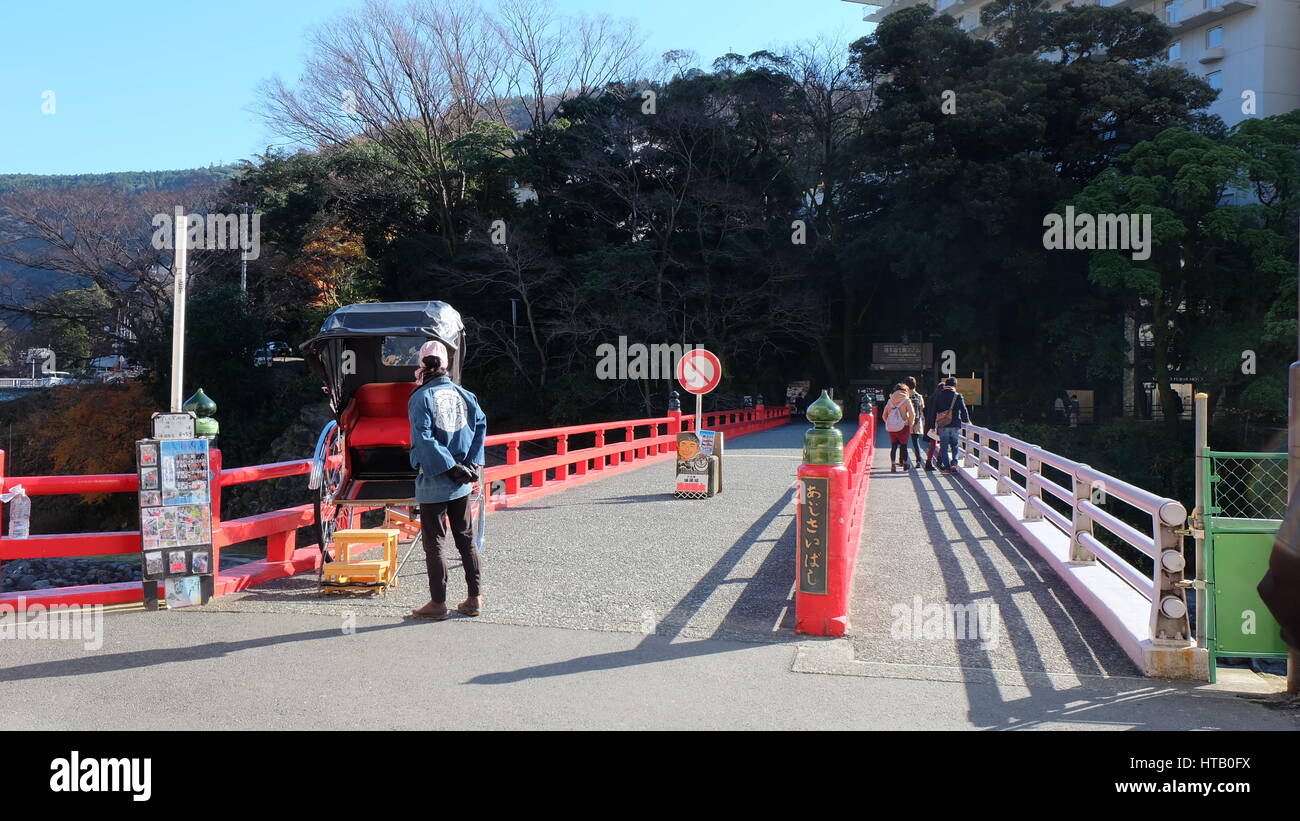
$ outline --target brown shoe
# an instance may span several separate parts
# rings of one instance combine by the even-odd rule
[[[412,610],[411,614],[417,617],[438,621],[450,618],[450,612],[444,603],[436,603],[431,601],[424,606]]]
[[[457,611],[466,616],[475,617],[480,615],[481,597],[470,597],[458,605]]]

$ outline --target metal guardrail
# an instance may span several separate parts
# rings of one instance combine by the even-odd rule
[[[959,440],[965,468],[976,468],[976,479],[996,479],[995,496],[1013,495],[1023,501],[1022,521],[1048,521],[1069,540],[1068,565],[1102,564],[1151,603],[1150,632],[1145,638],[1160,646],[1189,647],[1192,640],[1183,574],[1186,564],[1182,543],[1188,516],[1184,505],[1019,439],[980,426],[966,425]],[[1150,574],[1134,565],[1098,538],[1098,528],[1154,560]],[[1149,528],[1135,527],[1104,507],[1114,499],[1151,517]],[[1068,505],[1068,514],[1047,503],[1044,492]],[[1046,466],[1068,477],[1061,484],[1043,473]],[[1013,476],[1023,477],[1023,487]]]

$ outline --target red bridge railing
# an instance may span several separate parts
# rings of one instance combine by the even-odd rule
[[[489,510],[507,507],[516,500],[529,499],[651,462],[673,458],[677,433],[693,428],[694,417],[672,410],[667,416],[489,435],[486,445],[506,447],[506,463],[486,468],[485,481],[503,483],[504,490],[490,496]],[[226,487],[309,474],[311,459],[223,469],[220,449],[211,450],[214,557],[216,595],[226,595],[272,579],[314,569],[320,559],[318,546],[296,547],[297,530],[314,524],[313,504],[305,504],[230,520],[221,520],[221,492]],[[137,554],[142,550],[139,530],[130,531],[32,535],[25,539],[0,538],[0,573],[6,560]],[[6,477],[4,451],[0,449],[0,493],[22,484],[28,497],[106,493],[139,493],[136,474]],[[23,599],[28,605],[129,603],[143,600],[140,581],[0,593],[0,604]],[[705,429],[724,431],[732,438],[785,424],[789,418],[789,407],[762,407],[704,414]],[[233,568],[220,570],[220,549],[263,538],[267,539],[266,558]],[[520,449],[527,442],[555,453],[521,460]],[[572,439],[591,436],[595,444],[570,451]],[[0,515],[0,532],[4,532],[4,519]]]

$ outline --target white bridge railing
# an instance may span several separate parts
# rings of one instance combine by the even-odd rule
[[[1189,623],[1182,542],[1188,513],[1183,505],[1011,436],[968,423],[961,434],[961,474],[1065,580],[1145,674],[1160,677],[1208,680],[1208,653],[1196,646]],[[1102,541],[1123,541],[1152,559],[1152,572],[1144,572]],[[1104,507],[1115,500],[1150,517],[1150,527],[1132,526]],[[1054,469],[1059,481],[1044,473],[1045,468]],[[1054,507],[1046,497],[1055,497],[1062,504]]]

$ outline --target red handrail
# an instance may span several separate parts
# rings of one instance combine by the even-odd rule
[[[663,417],[613,421],[489,435],[485,445],[506,447],[506,463],[486,469],[485,481],[504,480],[505,492],[491,497],[489,510],[506,506],[514,499],[539,495],[653,461],[672,458],[677,432],[694,428],[694,418],[674,411]],[[314,568],[320,555],[315,546],[300,549],[295,546],[296,531],[315,522],[313,505],[301,505],[226,521],[220,519],[221,488],[311,473],[311,459],[223,469],[219,448],[211,453],[214,564],[218,569],[220,548],[266,537],[268,558],[233,570],[217,571],[217,595],[223,595],[272,578]],[[0,562],[23,558],[49,558],[134,553],[140,550],[140,531],[36,535],[19,540],[0,537]],[[0,493],[21,484],[29,496],[138,492],[138,477],[134,474],[5,477],[5,452],[0,449]],[[138,583],[97,585],[0,594],[0,601],[22,597],[29,603],[109,603],[139,601],[142,595]],[[784,424],[791,412],[788,407],[761,407],[753,409],[704,413],[705,426],[737,436]],[[528,459],[519,459],[520,444],[554,439],[556,453]],[[594,433],[595,445],[570,451],[569,437]],[[606,443],[607,432],[623,431],[625,441]],[[524,476],[530,477],[530,485],[520,483]]]

